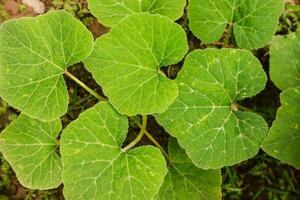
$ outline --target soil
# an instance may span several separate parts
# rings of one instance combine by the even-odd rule
[[[293,5],[300,5],[300,1],[298,0],[286,0],[286,3]]]
[[[35,16],[38,14],[34,12],[32,8],[28,7],[26,7],[26,5],[21,2],[21,0],[0,0],[0,5],[4,5],[4,8],[9,15],[9,18],[19,18],[25,16]],[[19,5],[23,5],[23,7],[21,6]],[[26,8],[25,10],[25,6]],[[0,22],[1,24],[1,20]]]

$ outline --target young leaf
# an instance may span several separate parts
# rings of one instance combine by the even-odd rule
[[[64,69],[69,66],[80,61],[85,58],[91,53],[93,46],[93,41],[91,33],[87,30],[81,22],[72,17],[72,15],[64,11],[53,11],[44,15],[33,18],[24,18],[16,20],[11,20],[1,25],[0,30],[0,96],[11,105],[19,109],[25,114],[33,118],[39,119],[43,121],[50,121],[56,119],[67,111],[68,101],[68,95],[66,85],[63,78]]]
[[[160,66],[167,66],[179,62],[184,56],[188,49],[186,36],[184,31],[180,26],[163,16],[146,13],[142,13],[129,16],[113,28],[109,33],[97,39],[94,50],[91,56],[84,62],[88,70],[92,73],[94,78],[102,87],[110,102],[120,113],[130,115],[142,114],[144,115],[164,112],[178,95],[178,89],[176,83],[166,77],[160,70]]]
[[[216,169],[224,166],[236,164],[253,156],[258,152],[261,142],[264,138],[268,128],[266,123],[263,118],[254,113],[237,111],[237,106],[236,102],[245,98],[253,96],[262,90],[265,86],[266,80],[266,76],[259,61],[249,51],[229,49],[207,49],[205,50],[197,50],[188,55],[183,68],[177,77],[176,82],[179,86],[179,96],[165,113],[155,115],[158,122],[173,136],[177,138],[180,145],[183,146],[189,156],[198,167],[205,169]]]
[[[131,199],[152,199],[159,189],[163,182],[164,177],[167,172],[165,161],[159,150],[153,147],[138,147],[125,152],[120,148],[126,136],[128,128],[128,122],[126,117],[119,114],[107,103],[103,102],[88,110],[81,114],[78,120],[72,123],[63,131],[62,135],[61,148],[63,167],[64,196],[68,199]]]
[[[56,139],[61,129],[61,124],[59,120],[48,122],[42,122],[28,117],[24,115],[20,115],[17,119],[13,121],[11,125],[0,134],[0,150],[15,172],[20,183],[27,188],[44,190],[58,187],[61,183],[61,162],[60,157],[57,152],[57,144]]]
[[[228,24],[232,24],[235,38],[238,46],[247,49],[256,49],[262,47],[270,42],[277,29],[278,20],[283,10],[284,4],[284,0],[189,0],[189,9],[188,14],[190,23],[190,27],[193,33],[201,40],[205,43],[210,43],[219,40]]]
[[[272,81],[274,82],[276,86],[283,90],[290,87],[300,86],[300,33],[300,29],[295,33],[290,34],[287,36],[276,36],[272,42],[270,50],[270,73]]]
[[[281,106],[278,111],[276,118],[267,136],[262,145],[263,150],[272,156],[286,163],[290,164],[299,169],[300,169],[300,153],[299,149],[300,143],[300,91],[300,87],[296,87],[294,88],[290,88],[283,91],[280,96],[281,100]]]
[[[177,200],[187,199],[192,200],[214,200],[221,199],[221,185],[222,179],[220,170],[208,170],[206,171],[198,168],[193,164],[185,153],[183,149],[177,143],[176,139],[172,138],[169,143],[169,148],[168,146],[171,161],[168,173],[165,178],[164,182],[161,188],[157,199],[168,200],[168,199]]]
[[[119,21],[128,16],[137,13],[148,12],[154,14],[158,14],[166,16],[173,20],[177,20],[179,18],[183,15],[183,11],[187,0],[142,0],[144,1],[138,0],[129,0],[125,1],[113,0],[88,0],[89,8],[93,14],[98,18],[101,23],[107,26],[112,26],[116,25]]]

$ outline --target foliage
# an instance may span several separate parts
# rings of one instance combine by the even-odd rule
[[[89,0],[89,8],[94,15],[99,19],[102,24],[109,26],[113,26],[123,19],[132,14],[137,13],[148,12],[152,14],[158,14],[166,16],[173,20],[180,18],[182,16],[184,7],[186,2],[185,0],[142,0],[144,1],[136,0],[127,1],[111,0]]]
[[[1,97],[7,102],[20,110],[25,114],[33,118],[39,119],[43,121],[50,121],[56,119],[66,113],[68,102],[67,89],[62,75],[67,67],[80,61],[90,54],[92,49],[92,36],[82,24],[74,19],[71,15],[63,11],[57,11],[55,12],[50,12],[45,15],[34,18],[25,18],[18,20],[12,20],[7,23],[2,24],[1,28],[0,37],[1,44],[0,93]]]
[[[290,33],[287,37],[277,36],[273,41],[271,45],[271,66],[270,72],[272,80],[279,88],[284,90],[281,94],[281,106],[277,113],[276,119],[273,123],[268,135],[262,144],[265,151],[274,157],[292,165],[299,169],[300,169],[300,160],[298,148],[300,144],[300,118],[299,114],[300,110],[300,59],[299,55],[300,51],[300,29],[295,33]],[[285,66],[284,71],[282,66]]]
[[[64,193],[66,198],[71,199],[144,199],[151,199],[154,194],[158,192],[161,184],[166,173],[166,165],[163,157],[157,148],[151,147],[140,147],[125,152],[121,147],[122,143],[126,136],[128,126],[126,117],[119,114],[107,103],[99,103],[99,104],[81,114],[79,118],[68,126],[62,133],[61,148],[63,168],[63,177],[65,188]],[[85,130],[85,134],[81,135],[81,130]]]
[[[229,35],[232,28],[233,30],[236,43],[237,42],[238,46],[247,49],[256,49],[264,46],[270,42],[277,29],[278,19],[283,9],[284,2],[281,0],[233,0],[229,1],[225,0],[191,0],[190,3],[189,10],[190,26],[193,33],[205,43],[210,43],[218,40],[222,35],[228,23],[229,25]]]
[[[300,60],[299,56],[300,52],[300,28],[296,33],[292,33],[287,36],[276,36],[272,42],[270,52],[271,56],[270,63],[271,67],[270,70],[271,78],[275,85],[282,90],[286,89],[290,87],[300,86]]]
[[[61,124],[59,120],[48,122],[42,122],[38,120],[32,119],[24,115],[21,115],[1,134],[0,139],[1,143],[0,149],[6,159],[12,166],[17,175],[18,178],[22,185],[25,185],[30,188],[42,189],[57,188],[61,183],[61,177],[60,173],[61,169],[61,163],[60,158],[57,152],[57,145],[56,138],[61,129]]]
[[[300,126],[300,118],[299,114],[300,110],[300,87],[293,88],[289,88],[281,93],[281,100],[282,106],[278,111],[276,119],[273,123],[268,136],[264,141],[262,146],[265,151],[274,157],[279,159],[284,162],[288,163],[296,167],[296,168],[300,168],[300,156],[298,148],[300,144],[300,136],[299,132]]]
[[[290,200],[294,200],[298,199],[300,194],[298,181],[299,177],[292,166],[289,166],[279,161],[274,159],[261,151],[260,153],[253,158],[234,166],[226,167],[222,168],[223,187],[223,199],[233,200],[250,199],[256,200],[265,199]]]
[[[160,69],[160,67],[175,64],[181,60],[187,52],[188,48],[185,34],[182,28],[167,18],[162,16],[144,13],[132,15],[121,22],[112,29],[112,31],[96,40],[93,54],[84,62],[88,70],[92,73],[94,78],[102,87],[104,92],[109,98],[111,103],[120,113],[129,115],[144,114],[151,114],[164,112],[177,96],[178,92],[177,85],[171,80],[166,77]]]
[[[165,178],[164,182],[156,199],[189,199],[193,200],[204,199],[220,199],[221,195],[220,187],[221,179],[220,170],[204,170],[199,168],[194,165],[174,138],[171,138],[169,142],[168,148],[170,156],[170,163],[168,173]]]
[[[187,153],[195,164],[199,167],[205,169],[217,169],[225,166],[232,165],[247,159],[257,154],[260,145],[267,131],[267,125],[263,118],[254,113],[237,111],[239,110],[236,102],[245,98],[250,97],[258,93],[265,87],[266,77],[259,62],[250,52],[242,50],[224,49],[219,50],[215,49],[208,49],[204,50],[197,50],[189,54],[186,59],[182,70],[175,81],[179,87],[180,93],[178,97],[165,113],[156,115],[158,122],[172,135],[178,139],[179,144],[185,148]]]
[[[223,47],[230,45],[246,49],[211,48],[189,52],[186,32],[174,21],[182,16],[185,5],[185,0],[149,0],[143,1],[89,0],[89,7],[100,22],[111,27],[110,32],[93,41],[92,35],[83,24],[66,11],[53,11],[41,16],[8,21],[0,26],[0,96],[12,106],[20,110],[21,114],[0,136],[0,150],[15,171],[20,182],[26,187],[34,189],[50,189],[64,183],[64,197],[68,199],[221,199],[221,182],[220,169],[242,162],[256,155],[261,147],[272,156],[299,168],[299,157],[296,148],[299,144],[299,76],[299,41],[298,32],[283,38],[277,37],[271,42],[284,5],[281,0],[223,0],[217,1],[191,0],[188,9],[189,24],[192,31],[203,43],[211,43],[223,38]],[[280,89],[285,89],[281,95],[281,107],[267,137],[268,127],[263,117],[242,105],[243,100],[255,96],[265,88],[267,77],[258,59],[248,50],[262,47],[271,43],[271,78]],[[62,124],[60,119],[68,110],[68,92],[64,77],[70,78],[101,102],[81,113],[77,119],[68,124]],[[68,71],[68,67],[83,61],[86,68],[101,87],[106,97],[100,95]],[[153,115],[171,136],[167,151],[147,130],[147,115]],[[141,129],[135,139],[125,143],[129,126],[128,118]],[[184,63],[175,80],[170,79],[164,69]],[[147,146],[136,147],[145,135],[157,147]],[[74,92],[70,102],[70,109],[76,101]],[[277,78],[275,74],[286,74],[284,79]],[[280,59],[280,51],[285,51],[285,59]],[[282,65],[286,62],[291,63],[282,71]],[[142,115],[142,121],[136,120],[135,115]]]

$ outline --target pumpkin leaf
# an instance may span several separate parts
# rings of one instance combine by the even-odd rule
[[[296,87],[292,88],[289,88],[283,91],[280,96],[281,102],[281,106],[278,111],[276,118],[269,132],[262,145],[263,150],[272,156],[282,161],[282,162],[290,164],[299,169],[300,169],[300,153],[299,149],[300,143],[300,91],[300,87]]]
[[[148,12],[154,14],[158,14],[166,16],[173,20],[177,20],[179,18],[183,15],[183,11],[187,0],[142,0],[144,1],[138,0],[128,0],[124,1],[114,0],[88,0],[89,9],[91,10],[92,14],[98,18],[100,22],[107,26],[113,26],[123,19],[130,15],[137,13]]]
[[[191,31],[204,43],[211,43],[220,39],[227,25],[232,24],[235,39],[239,47],[246,49],[255,49],[260,48],[270,42],[277,29],[279,19],[284,7],[284,0],[189,0],[189,9],[188,13]]]
[[[204,170],[200,169],[194,165],[174,138],[171,138],[169,142],[168,148],[171,162],[168,171],[168,173],[165,178],[157,199],[168,200],[168,199],[177,200],[185,199],[194,200],[216,200],[221,199],[221,185],[222,179],[220,170]]]
[[[85,28],[83,24],[65,11],[53,11],[43,15],[33,18],[23,18],[16,20],[11,20],[1,25],[0,30],[0,96],[12,106],[20,110],[25,114],[31,117],[44,121],[50,121],[56,119],[66,113],[68,104],[68,95],[66,85],[62,75],[67,67],[79,62],[91,53],[93,45],[93,41],[91,33]]]
[[[178,95],[178,89],[176,83],[168,78],[160,71],[160,67],[178,63],[188,51],[187,41],[184,30],[180,26],[163,16],[156,15],[152,15],[148,13],[142,13],[129,16],[117,25],[107,34],[97,39],[93,53],[88,59],[84,61],[86,67],[92,73],[95,80],[101,85],[106,96],[108,96],[110,102],[118,112],[122,114],[133,115],[140,114],[144,115],[164,112]]]
[[[125,139],[128,128],[128,122],[126,117],[119,114],[106,102],[102,102],[81,114],[79,118],[68,126],[62,133],[61,148],[63,170],[64,196],[68,199],[143,199],[152,199],[159,189],[163,182],[164,177],[167,172],[166,165],[164,158],[158,149],[153,147],[148,146],[138,147],[125,152],[121,149],[122,143]]]
[[[282,90],[287,89],[285,88],[291,87],[300,86],[300,32],[300,28],[296,33],[292,33],[287,36],[276,36],[271,44],[270,51],[270,75],[272,80],[275,84],[278,87]]]
[[[59,155],[57,152],[58,145],[56,140],[61,129],[61,124],[59,120],[48,122],[43,122],[30,118],[25,115],[20,115],[17,119],[13,121],[11,125],[2,132],[0,136],[0,150],[15,172],[20,183],[27,188],[44,190],[58,187],[62,183],[61,172],[61,160]]]
[[[267,131],[268,127],[264,119],[256,114],[248,112],[236,111],[236,102],[243,99],[257,94],[265,87],[266,81],[266,76],[259,61],[249,51],[230,49],[207,49],[205,50],[197,50],[188,55],[185,61],[183,69],[179,73],[176,82],[179,86],[179,96],[165,113],[157,114],[156,118],[161,125],[173,136],[177,138],[180,145],[184,148],[194,164],[200,168],[207,169],[216,169],[226,166],[235,164],[256,155]]]

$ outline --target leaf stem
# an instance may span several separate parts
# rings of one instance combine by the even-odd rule
[[[253,111],[249,108],[242,105],[238,104],[238,108],[241,110],[251,112]]]
[[[169,163],[170,159],[167,153],[164,149],[146,129],[147,123],[147,116],[143,116],[143,120],[142,124],[136,121],[136,122],[140,129],[141,129],[139,134],[138,135],[130,144],[123,148],[123,151],[127,151],[139,142],[142,138],[144,134],[149,138],[149,140],[153,142],[153,144],[159,148],[164,156],[167,160]],[[85,84],[69,72],[66,70],[63,72],[70,78],[82,87],[88,92],[99,100],[102,101],[108,101],[108,99],[104,97],[103,97],[90,88]]]
[[[237,103],[233,103],[231,107],[232,110],[235,111],[244,110],[242,111],[252,112],[252,110],[247,107],[244,106]]]
[[[98,99],[98,100],[103,101],[107,101],[107,98],[105,98],[101,96],[93,90],[90,88],[85,84],[69,72],[66,70],[63,72],[70,78],[82,87],[92,95]]]
[[[122,149],[125,153],[127,151],[136,145],[142,138],[145,132],[147,124],[147,115],[143,115],[145,116],[142,116],[143,120],[140,131],[137,137],[130,143],[125,147]]]
[[[233,23],[229,23],[227,31],[225,35],[225,37],[223,43],[223,47],[227,47],[229,43],[231,36],[233,27]]]
[[[169,156],[162,146],[159,143],[152,135],[153,134],[149,133],[145,128],[144,132],[145,134],[152,143],[161,150],[162,153],[167,160],[169,163],[170,161],[170,160]],[[139,128],[142,128],[142,125],[132,117],[129,117],[134,120],[135,120],[136,123]]]
[[[159,148],[164,156],[168,161],[169,163],[170,159],[169,156],[162,146],[158,143],[152,135],[146,130],[145,129],[145,134],[149,139],[150,140],[154,143],[153,144]]]

